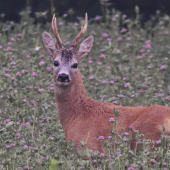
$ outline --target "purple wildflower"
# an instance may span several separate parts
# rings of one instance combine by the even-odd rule
[[[109,122],[113,123],[114,121],[115,123],[115,120],[112,116],[109,120]]]
[[[11,38],[11,41],[16,41],[15,38]]]
[[[25,145],[24,144],[23,149],[28,149],[28,147],[29,146]]]
[[[94,76],[90,76],[89,79],[94,79]]]
[[[5,74],[6,77],[10,77],[10,74]]]
[[[137,141],[137,144],[142,144],[142,142],[141,141]]]
[[[104,37],[108,37],[109,35],[107,33],[103,33],[102,37],[103,36]]]
[[[138,59],[144,58],[141,56],[137,56]]]
[[[98,139],[100,140],[104,140],[104,136],[99,136]]]
[[[16,75],[21,76],[22,76],[20,72],[17,72]]]
[[[16,146],[16,144],[15,143],[11,143],[11,146]]]
[[[168,96],[164,99],[169,100],[170,100],[170,97]]]
[[[156,141],[157,144],[160,144],[161,142],[161,140]]]
[[[100,51],[105,51],[105,49],[101,49]]]
[[[129,167],[128,170],[136,170],[132,167]]]
[[[100,154],[101,157],[106,155],[103,153]]]
[[[131,21],[128,19],[124,21],[127,23]]]
[[[128,141],[128,139],[127,138],[123,138],[123,141]]]
[[[51,68],[49,67],[47,67],[47,71],[51,71]]]
[[[125,95],[121,94],[117,96],[120,98],[124,98],[124,96]]]
[[[42,61],[38,64],[41,66],[42,66],[46,63],[43,61]]]
[[[107,38],[107,41],[111,42],[113,40],[111,38]]]
[[[38,150],[38,147],[35,147],[32,149],[37,150]]]
[[[104,84],[108,82],[105,80],[103,80],[102,83],[104,83]]]
[[[97,16],[96,15],[95,20],[99,20],[103,17],[100,16]]]
[[[7,119],[3,122],[6,124],[7,123],[12,121],[10,119]]]
[[[130,131],[131,130],[134,130],[134,127],[133,126],[129,126]]]
[[[112,97],[112,100],[115,100],[115,97]]]
[[[30,150],[32,150],[32,147],[30,146],[27,148]]]
[[[24,127],[28,126],[26,124],[22,123],[20,124]]]
[[[23,99],[23,102],[26,102],[26,99]]]
[[[123,134],[128,136],[129,134],[129,132],[126,132]]]
[[[126,87],[130,87],[130,83],[127,83],[123,86]]]
[[[145,44],[145,48],[150,49],[151,48],[151,44]]]
[[[127,37],[126,39],[127,41],[131,40],[131,37]]]
[[[100,58],[106,58],[106,57],[103,53],[102,55],[101,53]]]
[[[36,77],[37,75],[34,71],[32,74],[33,77]]]
[[[124,38],[120,37],[119,36],[118,41],[120,41]]]
[[[21,135],[20,133],[19,133],[16,134],[19,139]]]
[[[156,163],[156,160],[155,159],[151,159],[152,164],[153,163]]]
[[[23,35],[20,33],[18,33],[18,36],[21,37]]]
[[[63,25],[63,22],[59,22],[58,24],[59,26]]]
[[[162,94],[157,94],[157,97],[162,97]]]
[[[7,47],[7,50],[10,51],[13,49],[11,47]]]
[[[163,65],[159,68],[162,70],[168,68],[164,65]]]
[[[131,153],[133,156],[134,152],[130,150],[129,153]]]
[[[9,64],[14,65],[17,63],[13,61]]]
[[[121,33],[122,31],[122,33],[127,31],[127,29],[126,28],[122,28]]]

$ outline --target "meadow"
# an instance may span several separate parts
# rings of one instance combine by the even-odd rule
[[[44,50],[41,37],[44,30],[53,35],[50,22],[46,22],[46,16],[50,13],[42,12],[36,12],[36,18],[30,18],[30,10],[28,9],[20,13],[21,19],[19,23],[9,22],[0,22],[0,169],[5,170],[22,170],[26,169],[43,170],[75,170],[79,169],[102,170],[152,170],[162,169],[166,170],[170,169],[170,153],[169,149],[170,143],[170,136],[164,135],[166,124],[162,128],[162,135],[159,141],[155,141],[158,147],[154,148],[155,142],[145,139],[143,134],[132,128],[128,129],[134,133],[137,142],[135,150],[131,150],[130,146],[131,136],[128,132],[118,135],[117,131],[113,130],[108,138],[104,141],[99,139],[107,149],[107,154],[96,152],[95,153],[85,147],[86,141],[81,142],[83,149],[78,152],[80,156],[75,155],[74,143],[66,144],[63,130],[58,118],[56,105],[54,95],[54,89],[52,69],[53,65],[51,59]],[[107,102],[123,106],[131,106],[144,107],[152,105],[159,105],[170,106],[170,38],[170,16],[160,16],[159,12],[150,20],[143,25],[140,22],[139,12],[136,8],[136,19],[129,19],[126,15],[114,10],[110,14],[106,13],[104,17],[99,16],[89,20],[89,25],[87,31],[81,41],[90,35],[93,35],[95,40],[92,50],[79,66],[86,90],[90,97],[98,101]],[[82,17],[77,17],[77,21],[73,23],[66,21],[69,13],[57,18],[59,32],[64,44],[68,47],[79,32],[84,20]],[[111,122],[115,128],[118,122]],[[112,151],[112,144],[116,149]],[[88,160],[82,159],[89,156]],[[117,112],[114,113],[119,116]]]

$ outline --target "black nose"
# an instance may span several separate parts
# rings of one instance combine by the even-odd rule
[[[59,74],[58,79],[58,81],[63,82],[69,82],[69,76],[67,74],[63,73],[61,74]]]

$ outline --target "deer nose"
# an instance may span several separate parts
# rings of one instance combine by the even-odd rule
[[[61,74],[59,74],[58,79],[58,81],[63,82],[69,82],[69,76],[67,74],[63,73]]]

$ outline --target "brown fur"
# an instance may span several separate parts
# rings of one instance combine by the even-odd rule
[[[69,143],[71,140],[76,143],[76,149],[82,148],[80,146],[80,141],[82,140],[86,141],[89,132],[89,137],[87,143],[87,147],[93,150],[102,151],[101,142],[97,138],[100,136],[108,137],[113,126],[109,121],[110,118],[115,116],[112,109],[119,109],[119,115],[118,120],[119,124],[118,125],[119,131],[122,126],[127,132],[129,126],[133,126],[137,130],[144,134],[146,139],[159,140],[161,135],[162,127],[167,122],[167,132],[170,133],[170,126],[169,122],[170,118],[170,108],[162,106],[138,107],[122,107],[107,103],[103,103],[92,100],[87,94],[84,87],[81,76],[80,72],[78,72],[77,79],[73,83],[68,89],[62,89],[64,93],[61,93],[61,87],[55,86],[55,94],[57,106],[58,110],[59,118],[63,127],[67,143]],[[135,144],[133,141],[133,145]]]
[[[57,107],[59,118],[64,130],[65,137],[68,144],[71,140],[76,143],[76,148],[81,149],[80,142],[82,140],[86,141],[88,137],[87,143],[87,147],[95,151],[96,150],[102,152],[102,148],[101,143],[97,138],[100,136],[104,136],[106,139],[110,134],[110,130],[114,127],[109,121],[110,118],[115,116],[112,109],[119,109],[118,128],[119,133],[121,133],[120,128],[123,127],[124,131],[128,131],[128,127],[132,126],[141,133],[144,134],[146,139],[159,140],[161,136],[162,127],[166,122],[166,128],[165,133],[170,135],[170,108],[164,106],[136,107],[123,107],[112,104],[107,103],[103,103],[92,100],[87,94],[81,78],[80,69],[71,67],[75,64],[79,64],[84,57],[90,52],[92,47],[94,38],[90,36],[81,43],[79,48],[75,52],[73,49],[69,50],[61,49],[57,49],[55,42],[51,36],[45,31],[42,36],[44,46],[49,55],[51,56],[52,60],[59,63],[59,65],[53,67],[55,86],[54,90],[56,99]],[[59,82],[57,79],[58,76],[63,73],[68,75],[69,79],[69,83],[65,82]],[[67,56],[66,61],[62,60],[63,56]],[[132,148],[134,148],[135,142],[133,139],[132,144]]]

